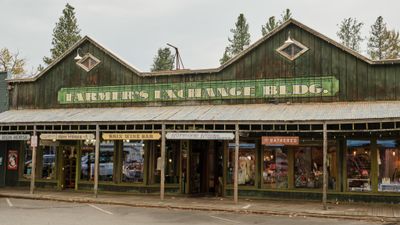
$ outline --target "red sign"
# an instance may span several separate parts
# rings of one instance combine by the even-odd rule
[[[299,137],[297,136],[263,136],[262,139],[262,144],[265,145],[299,145]]]
[[[7,169],[10,170],[17,170],[18,166],[18,152],[15,150],[9,150],[8,152]]]

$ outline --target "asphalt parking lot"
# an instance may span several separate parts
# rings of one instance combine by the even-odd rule
[[[246,214],[241,214],[195,211],[147,208],[139,208],[124,206],[93,204],[70,203],[53,201],[29,200],[24,199],[0,198],[0,224],[5,225],[42,225],[46,224],[69,225],[83,225],[94,224],[98,225],[121,224],[161,224],[165,225],[180,224],[205,224],[209,225],[218,224],[277,224],[288,225],[294,224],[298,225],[321,224],[327,225],[342,224],[356,225],[361,224],[383,224],[383,223],[349,220],[315,218],[292,216],[278,216]]]

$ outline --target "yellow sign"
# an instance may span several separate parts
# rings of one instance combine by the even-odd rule
[[[158,133],[104,133],[103,132],[102,137],[104,140],[159,140],[161,137],[162,136]]]

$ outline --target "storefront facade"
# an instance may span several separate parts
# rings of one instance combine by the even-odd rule
[[[290,20],[251,46],[242,53],[219,68],[203,70],[185,70],[148,73],[141,72],[112,53],[89,37],[84,38],[36,77],[9,81],[9,94],[10,110],[0,114],[0,145],[7,156],[7,167],[11,159],[16,160],[16,167],[3,168],[8,176],[5,186],[30,186],[32,170],[35,170],[35,187],[82,190],[88,189],[130,192],[161,192],[190,195],[234,195],[237,186],[239,196],[253,197],[320,198],[325,183],[329,199],[396,202],[400,201],[400,61],[371,61],[296,21]],[[29,141],[18,135],[39,136],[37,147]],[[33,151],[37,157],[32,160]],[[83,58],[76,57],[78,52]]]

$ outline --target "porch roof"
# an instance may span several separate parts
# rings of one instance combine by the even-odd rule
[[[10,110],[0,114],[0,124],[25,124],[48,123],[77,123],[84,122],[88,123],[131,122],[211,122],[305,122],[332,121],[373,120],[379,121],[385,119],[400,119],[400,101],[381,101],[379,102],[355,102],[284,104],[211,105],[187,106],[134,107],[114,108],[80,108],[58,109],[36,109]]]

